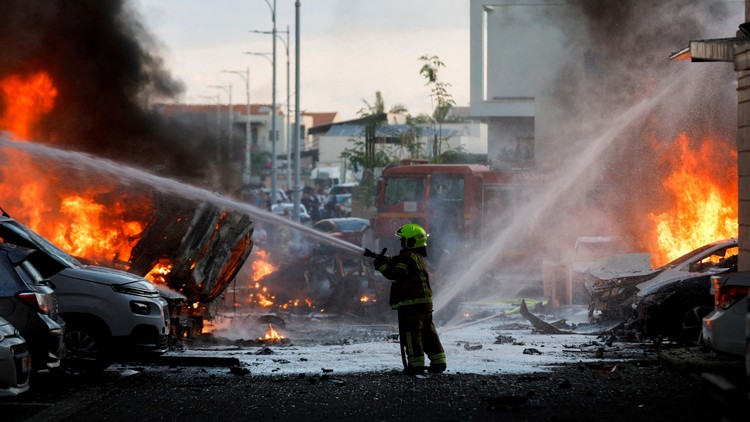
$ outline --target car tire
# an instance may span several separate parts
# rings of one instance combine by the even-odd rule
[[[70,376],[82,377],[95,375],[100,373],[112,364],[111,360],[108,357],[106,337],[101,332],[76,324],[69,324],[66,330],[64,337],[65,352],[61,361],[59,369],[64,374]]]

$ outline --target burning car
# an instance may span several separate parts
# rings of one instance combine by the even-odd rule
[[[648,254],[631,254],[610,256],[599,261],[589,269],[591,299],[589,303],[589,316],[592,321],[603,321],[628,320],[633,314],[633,300],[636,294],[642,291],[647,294],[651,292],[661,292],[662,286],[667,286],[678,280],[684,280],[704,274],[708,275],[727,271],[731,266],[729,259],[738,254],[738,245],[736,237],[706,244],[658,268],[651,268],[648,259]],[[646,290],[648,286],[654,286]]]
[[[664,338],[681,343],[690,344],[697,344],[701,336],[702,319],[709,313],[713,302],[709,293],[711,276],[707,274],[699,274],[649,284],[635,295],[633,302],[634,316],[628,325],[644,336],[659,341]],[[737,272],[737,255],[733,255],[718,265],[714,271]]]
[[[162,294],[170,304],[169,312],[173,321],[179,325],[172,330],[184,336],[201,333],[204,318],[211,318],[215,315],[218,305],[216,301],[232,282],[252,251],[253,243],[254,222],[247,215],[226,210],[205,202],[196,205],[178,197],[154,196],[155,210],[139,240],[132,250],[126,268],[129,272],[140,274],[155,284],[174,290],[171,294]]]

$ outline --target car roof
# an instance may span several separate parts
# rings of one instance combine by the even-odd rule
[[[367,219],[355,217],[343,217],[341,218],[331,218],[319,220],[315,225],[321,225],[327,223],[332,223],[340,228],[345,229],[359,229],[365,226],[370,225],[370,221]]]

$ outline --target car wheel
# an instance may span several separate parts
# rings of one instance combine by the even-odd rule
[[[681,336],[683,341],[690,344],[699,344],[702,333],[702,319],[711,312],[711,308],[704,306],[696,306],[683,313],[682,322],[682,327]]]
[[[60,364],[60,369],[64,374],[74,376],[87,376],[99,373],[111,365],[111,361],[107,358],[104,336],[97,333],[90,329],[74,325],[67,328],[64,338],[65,353]]]

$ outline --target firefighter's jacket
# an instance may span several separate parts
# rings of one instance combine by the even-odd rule
[[[421,255],[409,249],[403,248],[398,255],[388,259],[377,259],[374,266],[388,279],[393,281],[390,292],[390,305],[394,310],[408,305],[432,303],[432,292],[429,281],[429,277],[425,262]]]

